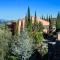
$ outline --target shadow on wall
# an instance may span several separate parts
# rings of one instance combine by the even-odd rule
[[[30,60],[48,60],[48,54],[47,54],[42,57],[42,55],[36,50],[34,50],[34,52],[29,59]]]

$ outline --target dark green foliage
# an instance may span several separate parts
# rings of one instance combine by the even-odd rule
[[[49,19],[48,14],[45,20],[48,21],[49,21]]]
[[[27,27],[29,31],[32,29],[32,17],[30,15],[30,8],[28,6],[28,12],[27,16],[25,16],[26,23],[26,27]]]
[[[27,22],[27,27],[30,27],[31,23],[32,23],[30,13],[30,8],[28,6],[28,11]]]
[[[39,22],[38,24],[37,20],[36,11],[35,13],[34,24],[32,24],[32,30],[31,28],[29,32],[31,35],[32,39],[34,39],[34,43],[37,44],[41,43],[43,39],[42,30],[43,32],[43,27],[42,23]]]
[[[38,23],[37,22],[37,20],[36,11],[35,13],[34,24]]]
[[[17,60],[17,57],[13,56],[9,56],[8,60]]]
[[[52,31],[53,25],[53,23],[52,16],[49,16],[49,30],[50,34],[53,30]]]
[[[32,30],[35,31],[42,32],[43,30],[43,26],[41,22],[37,23],[39,22],[36,22],[35,25],[32,26]]]
[[[41,19],[45,20],[45,16],[42,15]]]
[[[56,25],[56,30],[60,30],[60,11],[57,16]]]
[[[43,39],[43,37],[42,32],[33,32],[32,36],[34,40],[34,43],[37,44],[41,43]]]
[[[32,36],[35,41],[35,43],[41,43],[43,39],[42,30],[43,32],[43,25],[40,23],[36,23],[36,24],[32,26],[32,32],[33,30],[32,35]]]
[[[43,26],[41,22],[38,23],[37,20],[36,12],[35,11],[35,15],[34,22],[33,29],[37,31],[42,31],[43,30]]]
[[[42,14],[42,19],[44,19],[43,15]]]
[[[52,28],[51,23],[51,19],[49,15],[49,24],[50,22],[49,29],[51,29]]]
[[[39,31],[43,31],[44,28],[41,22],[39,22],[38,27],[39,25],[38,29],[39,27]]]
[[[30,9],[28,5],[28,20],[30,23]]]

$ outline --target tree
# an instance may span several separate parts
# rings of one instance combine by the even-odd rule
[[[52,28],[53,24],[52,26],[53,22],[52,24],[52,19],[49,15],[49,28],[50,32],[52,32]]]
[[[8,52],[9,48],[9,42],[11,39],[11,32],[7,30],[0,30],[0,60],[5,60],[5,57]]]
[[[43,16],[40,18],[45,20],[45,16],[41,15]]]
[[[59,31],[60,31],[60,11],[57,16],[56,25],[56,30]]]
[[[35,43],[41,43],[41,42],[43,38],[42,33],[43,27],[42,23],[38,22],[37,21],[36,11],[35,13],[34,24],[32,26],[32,31],[34,31],[30,33],[33,35],[31,35],[34,40]],[[41,37],[40,38],[40,36],[41,36]]]
[[[32,30],[33,30],[32,35],[31,35],[34,40],[35,44],[38,44],[42,42],[43,38],[43,34],[42,33],[43,29],[43,25],[40,23],[36,23],[36,24],[31,27],[33,27]]]
[[[28,20],[30,23],[30,9],[28,5]]]
[[[27,25],[28,27],[31,26],[32,20],[31,22],[30,10],[29,5],[28,7],[28,14],[27,19],[28,17],[27,21]]]
[[[47,14],[46,21],[49,21],[49,18]]]
[[[35,13],[34,24],[38,23],[37,22],[37,21],[36,10]]]
[[[38,25],[39,26],[38,29],[40,30],[37,30],[43,32],[43,28],[44,28],[42,23],[40,21]]]
[[[43,31],[42,33],[43,29],[43,25],[40,23],[36,23],[36,24],[32,26],[32,32],[30,32],[28,33],[32,35],[30,36],[33,40],[34,46],[33,45],[34,49],[38,49],[39,46],[41,48],[41,45],[43,41]],[[41,49],[41,50],[42,50],[43,49]],[[41,53],[41,52],[40,51],[40,53]]]
[[[44,19],[43,15],[42,14],[42,19]]]
[[[32,20],[30,14],[30,8],[28,6],[28,13],[26,21],[27,23],[27,27],[29,31],[32,29]]]
[[[15,39],[13,44],[12,42],[12,48],[11,46],[12,50],[12,53],[16,56],[17,55],[20,60],[26,60],[31,56],[33,49],[32,50],[33,43],[32,45],[33,41],[29,36],[28,32],[27,32],[25,28],[24,31],[22,31],[20,35],[17,39]]]

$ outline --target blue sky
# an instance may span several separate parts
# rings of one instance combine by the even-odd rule
[[[13,19],[18,19],[22,18],[26,15],[28,6],[30,7],[31,15],[34,15],[35,11],[37,12],[37,16],[40,17],[43,15],[46,16],[48,15],[46,14],[51,15],[52,13],[53,17],[56,17],[57,14],[60,10],[60,0],[0,0],[0,19],[10,19],[8,20]]]

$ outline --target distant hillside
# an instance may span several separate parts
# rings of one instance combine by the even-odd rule
[[[0,19],[0,24],[4,23],[7,22],[5,23],[11,22],[14,20],[10,20]]]
[[[4,19],[0,19],[0,24],[5,22],[5,20]]]

